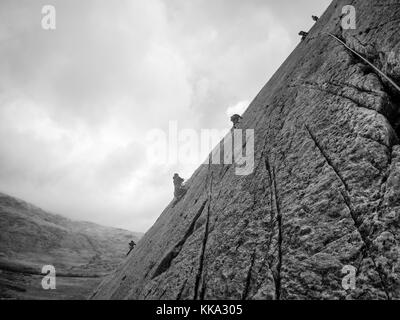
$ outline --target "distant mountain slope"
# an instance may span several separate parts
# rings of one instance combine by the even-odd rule
[[[48,213],[30,204],[4,194],[0,193],[0,298],[85,298],[87,294],[101,279],[104,275],[110,273],[126,256],[128,249],[128,242],[132,239],[136,241],[140,238],[141,234],[125,230],[102,226],[88,222],[73,221],[58,215]],[[56,290],[45,291],[41,287],[41,269],[43,265],[55,265],[58,285]]]

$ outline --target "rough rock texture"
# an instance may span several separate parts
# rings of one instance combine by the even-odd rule
[[[399,299],[400,197],[399,94],[370,67],[325,32],[334,34],[381,69],[396,82],[400,84],[400,1],[368,0],[344,1],[336,0],[258,95],[244,114],[240,127],[255,129],[255,171],[249,176],[236,176],[231,165],[202,165],[188,181],[188,193],[174,206],[170,204],[140,242],[134,255],[99,287],[92,297],[99,299]],[[350,3],[357,8],[357,30],[342,30],[339,23],[342,7]],[[345,291],[342,286],[342,269],[346,264],[357,268],[356,289]]]

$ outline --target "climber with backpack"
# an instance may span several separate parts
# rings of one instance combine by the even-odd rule
[[[302,41],[306,39],[305,38],[308,36],[308,32],[302,31],[300,31],[299,34],[302,38],[301,39]]]
[[[233,125],[233,129],[237,129],[241,119],[243,119],[240,115],[236,114],[235,114],[231,116],[230,120],[232,121]]]
[[[186,193],[186,189],[183,185],[184,179],[180,177],[176,172],[173,177],[174,189],[174,196],[176,201],[177,201],[184,196],[183,195]]]
[[[127,257],[132,250],[133,250],[136,245],[136,244],[133,240],[129,242],[129,250],[127,254],[126,253]]]

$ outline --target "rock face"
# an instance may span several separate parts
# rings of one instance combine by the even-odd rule
[[[96,287],[104,276],[112,271],[125,259],[128,248],[128,242],[133,239],[137,241],[141,234],[124,230],[101,226],[93,223],[73,221],[58,215],[48,213],[28,203],[0,193],[0,298],[39,299],[86,299]],[[44,276],[41,272],[44,265],[53,265],[56,270],[56,290],[43,290],[41,283]]]
[[[93,293],[93,298],[102,299],[399,299],[400,199],[400,166],[399,123],[400,93],[363,61],[326,33],[332,33],[370,61],[398,84],[400,80],[400,2],[388,0],[351,0],[356,9],[357,30],[342,30],[340,22],[342,8],[348,1],[333,2],[309,33],[256,97],[243,116],[240,129],[255,129],[255,170],[248,176],[236,176],[233,165],[202,165],[189,180],[187,193],[178,203],[169,205],[139,243],[133,255]],[[344,289],[342,281],[346,274],[341,271],[346,265],[356,269],[355,288]]]

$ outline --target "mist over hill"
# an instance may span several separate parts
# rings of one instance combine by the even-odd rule
[[[83,299],[101,280],[103,276],[113,271],[126,257],[129,241],[133,240],[137,242],[143,234],[120,229],[102,226],[91,222],[73,221],[62,216],[49,213],[33,205],[5,194],[0,193],[0,298],[40,298]],[[42,275],[41,270],[44,265],[52,265],[56,268],[57,290],[43,290],[41,286]]]

